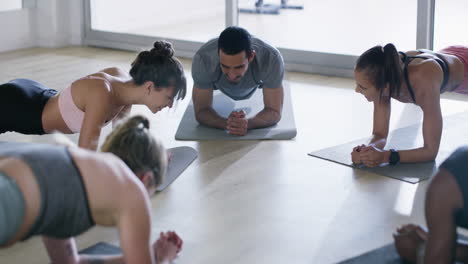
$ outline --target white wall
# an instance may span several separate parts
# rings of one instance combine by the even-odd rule
[[[34,24],[31,20],[32,16],[30,10],[22,9],[23,10],[5,11],[0,13],[0,25],[2,25],[2,29],[0,32],[0,52],[11,50],[18,49],[26,48],[35,46],[36,31],[34,29]]]
[[[83,21],[83,0],[70,0],[66,1],[60,0],[36,0],[35,7],[27,8],[19,10],[0,12],[0,24],[3,28],[0,32],[0,52],[33,47],[59,47],[69,45],[79,45],[82,43]]]

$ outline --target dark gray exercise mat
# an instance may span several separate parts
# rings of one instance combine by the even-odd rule
[[[384,264],[407,264],[408,262],[401,260],[399,256],[393,243],[382,247],[352,258],[338,263],[339,264],[377,264],[375,263]],[[458,239],[466,240],[466,237],[462,235],[459,235]]]
[[[197,158],[197,151],[190,147],[185,146],[179,147],[171,148],[167,150],[170,156],[170,159],[168,165],[166,176],[163,181],[161,185],[157,189],[157,191],[162,191],[167,187],[180,176],[185,169]]]
[[[175,136],[176,140],[250,140],[273,139],[280,140],[291,139],[295,137],[297,133],[294,117],[289,86],[285,84],[284,91],[284,100],[281,120],[274,126],[266,128],[249,130],[245,136],[237,136],[228,134],[226,131],[201,125],[196,121],[194,111],[193,102],[190,102],[182,118]],[[263,89],[258,89],[249,99],[237,101],[233,100],[219,91],[215,91],[213,95],[213,109],[226,119],[233,110],[239,110],[243,109],[247,114],[247,118],[252,117],[263,109]]]
[[[420,163],[409,163],[399,164],[395,166],[386,166],[374,168],[355,166],[352,163],[350,154],[355,146],[367,143],[370,138],[364,138],[347,143],[309,153],[308,155],[334,162],[347,166],[375,173],[381,175],[412,183],[416,183],[429,178],[436,173],[439,165],[458,147],[466,143],[468,136],[468,111],[449,116],[444,118],[442,137],[438,155],[435,161]],[[401,150],[413,148],[423,145],[421,124],[417,124],[395,130],[390,132],[386,149],[394,149]]]
[[[383,264],[406,264],[407,262],[401,260],[393,244],[385,246],[363,254],[358,256],[338,263],[339,264],[378,264],[376,263]]]
[[[121,254],[122,252],[120,248],[114,245],[107,243],[104,242],[100,242],[96,244],[80,251],[79,253],[81,254],[94,255],[114,255]]]

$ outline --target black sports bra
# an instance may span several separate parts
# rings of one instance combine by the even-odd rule
[[[416,97],[415,99],[414,91],[409,81],[408,72],[408,65],[412,60],[417,58],[430,59],[434,59],[441,67],[443,71],[443,79],[440,90],[442,92],[447,84],[448,83],[449,75],[449,67],[447,61],[439,54],[432,51],[426,50],[417,50],[421,53],[428,53],[432,54],[436,56],[435,58],[422,56],[409,56],[403,52],[399,52],[402,56],[402,60],[404,64],[404,78],[410,94],[414,102],[416,102]]]

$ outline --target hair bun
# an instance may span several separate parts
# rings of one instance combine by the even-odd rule
[[[149,120],[145,117],[141,115],[137,115],[130,118],[129,119],[127,123],[129,127],[129,128],[140,129],[149,129],[150,125]]]
[[[142,116],[141,123],[142,124],[144,128],[149,129],[150,126],[149,121],[147,118],[143,117]]]
[[[166,41],[156,41],[153,46],[155,47],[151,50],[151,53],[156,56],[166,57],[170,58],[173,57],[174,53],[174,50],[171,43]]]
[[[140,117],[140,121],[139,119],[141,125],[143,125],[143,128],[149,129],[149,122],[148,118],[147,118],[143,116],[138,116]]]

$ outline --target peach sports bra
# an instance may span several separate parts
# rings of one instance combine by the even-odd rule
[[[59,94],[58,103],[59,110],[62,117],[64,121],[70,130],[74,133],[80,132],[84,118],[85,113],[80,109],[76,105],[73,100],[71,92],[71,87],[73,83],[65,89]],[[76,80],[91,79],[99,79],[104,81],[110,84],[105,78],[94,76],[87,76]],[[115,118],[115,116],[112,120],[106,121],[104,125],[106,125]]]

